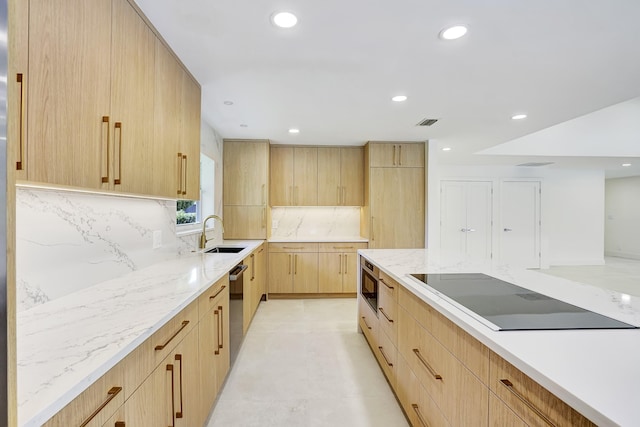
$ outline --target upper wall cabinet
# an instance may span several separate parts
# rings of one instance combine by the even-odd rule
[[[363,205],[364,183],[364,151],[362,147],[318,147],[318,205],[325,206],[359,206]]]
[[[424,143],[399,143],[395,142],[391,143],[373,142],[369,142],[370,167],[425,167],[425,158]]]
[[[127,0],[20,0],[12,9],[12,64],[10,77],[12,100],[9,106],[13,122],[10,126],[18,179],[49,184],[178,198],[198,198],[200,110],[200,88],[170,52],[170,57],[178,71],[173,81],[158,76],[158,45],[163,43],[138,10]],[[168,97],[163,93],[175,87],[179,88],[178,112],[169,125],[178,133],[170,146],[156,141],[158,101]],[[171,150],[171,164],[155,164],[157,149]],[[157,184],[165,179],[173,180],[171,185]],[[164,110],[163,117],[170,116]],[[179,151],[182,159],[177,161]]]
[[[293,147],[271,146],[270,186],[270,201],[272,206],[316,206],[318,202],[318,147]]]

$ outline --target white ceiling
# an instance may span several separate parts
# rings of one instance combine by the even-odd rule
[[[558,167],[606,168],[608,176],[640,175],[640,160],[638,127],[623,131],[625,148],[615,145],[620,138],[590,138],[599,149],[592,155],[578,149],[586,128],[577,133],[553,133],[560,141],[540,132],[533,140],[521,137],[640,96],[640,1],[634,0],[366,0],[135,0],[202,85],[203,116],[224,138],[267,138],[278,144],[361,145],[370,140],[430,140],[453,150],[440,156],[440,162],[452,164],[517,164],[526,161],[555,161]],[[291,10],[300,18],[297,26],[288,30],[273,27],[269,19],[273,11]],[[454,24],[468,25],[468,35],[458,41],[444,41],[437,38],[441,29]],[[425,128],[414,125],[426,117],[440,120],[434,126]],[[509,141],[513,142],[485,155],[473,154]],[[410,97],[405,103],[393,103],[391,96],[402,93]],[[509,118],[520,111],[529,115],[524,121],[514,121]],[[622,169],[620,163],[623,158],[635,166]],[[298,135],[290,135],[287,130],[293,127],[301,129]]]

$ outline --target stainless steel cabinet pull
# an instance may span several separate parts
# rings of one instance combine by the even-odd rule
[[[421,424],[425,427],[430,427],[429,425],[423,417],[419,409],[419,406],[416,404],[411,404],[412,407],[418,417],[419,420]]]
[[[121,185],[122,153],[122,123],[117,121],[114,125],[114,145],[115,143],[115,134],[117,130],[119,132],[118,155],[117,159],[118,163],[118,167],[116,169],[114,166],[114,174],[117,169],[118,177],[114,179],[114,185]]]
[[[215,299],[226,287],[227,286],[223,285],[218,292],[214,294],[215,295],[209,297],[209,300]]]
[[[189,323],[188,319],[182,322],[181,326],[165,343],[161,345],[157,345],[155,348],[156,351],[164,349]]]
[[[387,284],[384,280],[380,278],[380,279],[377,280],[384,284],[387,288],[392,289],[394,289],[394,287]]]
[[[393,365],[388,359],[384,351],[382,346],[379,346],[378,348],[382,355],[388,365],[388,366],[393,367]]]
[[[84,427],[90,423],[98,414],[98,413],[108,405],[122,389],[122,387],[112,387],[107,393],[107,397],[103,403],[79,426]]]
[[[555,424],[543,413],[530,402],[522,395],[518,392],[514,388],[512,383],[507,379],[501,379],[500,381],[507,389],[511,393],[540,418],[549,426],[555,427]]]
[[[167,364],[166,366],[166,370],[171,372],[171,405],[172,411],[171,409],[172,419],[172,425],[168,427],[175,427],[175,397],[174,392],[175,388],[174,375],[173,368],[174,368],[172,364]]]
[[[106,122],[106,130],[107,128],[106,137],[106,177],[104,174],[101,178],[101,183],[108,183],[109,181],[110,154],[110,135],[109,116],[103,116],[102,119],[103,126]]]
[[[387,320],[391,323],[395,322],[387,315],[382,307],[379,307],[379,310]]]
[[[426,368],[433,377],[437,380],[442,380],[442,376],[436,373],[433,369],[426,361],[422,356],[417,348],[415,348],[412,350],[419,360]]]
[[[16,82],[20,84],[19,105],[19,154],[18,152],[19,159],[16,163],[16,170],[23,170],[24,148],[24,92],[23,75],[22,73],[18,73],[16,78]]]
[[[362,316],[363,321],[366,327],[370,330],[373,328],[371,327],[370,327],[366,321],[366,317],[364,316]]]
[[[176,418],[182,418],[183,416],[183,382],[182,367],[183,363],[181,354],[176,354],[175,356],[175,360],[176,362],[180,362],[179,374],[180,388],[180,397],[179,402],[180,400],[180,411],[176,412]]]

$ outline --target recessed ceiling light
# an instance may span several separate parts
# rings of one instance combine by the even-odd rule
[[[291,28],[297,24],[297,17],[293,13],[287,12],[279,12],[273,14],[271,19],[273,24],[281,28]]]
[[[451,151],[451,148],[449,147],[446,147],[442,148],[442,151]]]
[[[623,163],[622,166],[624,167],[628,167],[632,165],[629,163]]]
[[[300,132],[300,130],[295,128],[292,128],[287,131],[292,134],[296,134]]]
[[[249,126],[246,124],[240,124],[240,127],[246,128]]]
[[[440,38],[447,40],[454,40],[463,37],[467,32],[467,28],[464,26],[454,26],[449,28],[443,29],[440,33]]]
[[[392,101],[397,102],[402,102],[407,100],[407,96],[403,95],[399,95],[392,97]]]
[[[233,105],[233,102],[231,101],[224,101],[224,103],[223,101],[224,105]]]
[[[511,117],[514,120],[521,120],[526,118],[528,116],[525,114],[517,114]]]

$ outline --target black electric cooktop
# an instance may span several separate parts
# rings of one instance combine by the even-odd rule
[[[561,301],[480,273],[449,274],[412,274],[412,276],[456,304],[465,308],[467,313],[477,318],[481,317],[480,321],[488,326],[498,330],[551,330],[574,329],[633,329],[637,327]],[[483,322],[482,318],[491,323]]]

